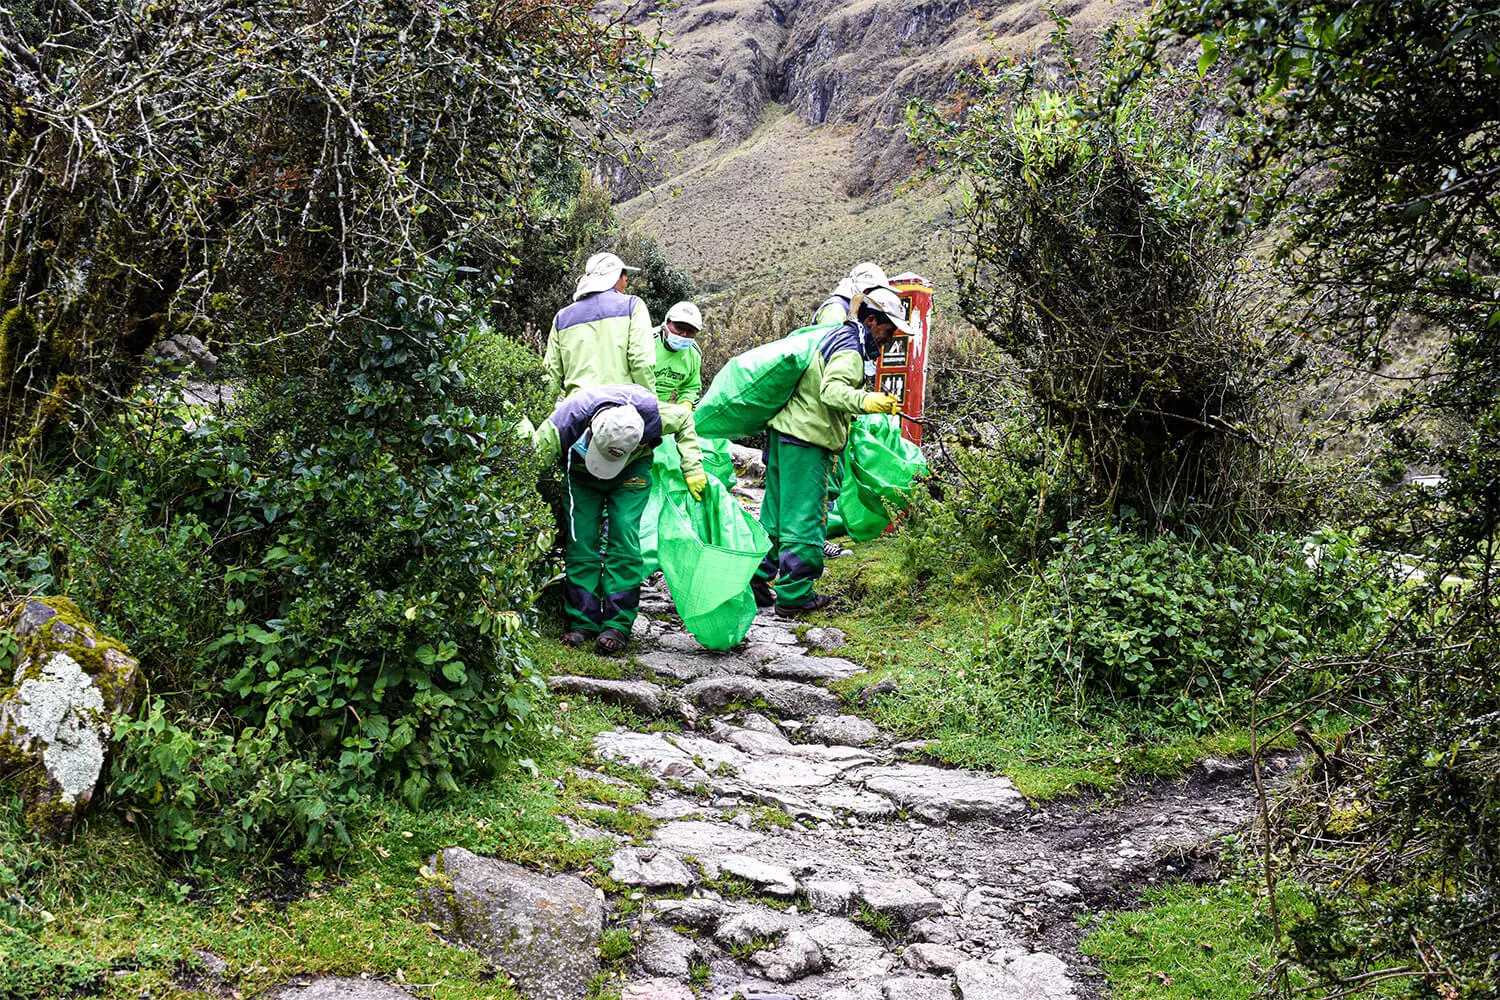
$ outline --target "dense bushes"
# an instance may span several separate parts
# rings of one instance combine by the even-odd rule
[[[1291,356],[1290,342],[1256,325],[1257,265],[1244,237],[1218,225],[1230,181],[1222,163],[1239,136],[1235,124],[1215,118],[1211,93],[1193,73],[1162,70],[1139,76],[1123,89],[1111,90],[1112,79],[1128,56],[1122,35],[1105,36],[1094,64],[1086,67],[1073,49],[1065,19],[1053,38],[1062,66],[1037,60],[980,71],[970,82],[962,115],[931,107],[914,107],[907,130],[961,190],[956,270],[963,314],[1013,358],[1038,415],[1070,443],[1066,456],[1081,503],[1107,510],[1133,507],[1148,524],[1190,523],[1209,530],[1237,531],[1260,516],[1258,459],[1264,440],[1263,426]]]
[[[0,56],[0,180],[8,194],[0,220],[0,316],[19,309],[10,334],[35,326],[41,348],[16,370],[0,356],[0,447],[14,447],[33,424],[86,423],[89,412],[130,391],[145,351],[158,339],[184,331],[234,344],[314,329],[313,348],[421,258],[461,241],[471,261],[510,263],[533,212],[538,173],[610,133],[604,117],[651,91],[650,42],[621,18],[601,18],[582,0],[469,0],[443,5],[267,0],[241,10],[199,0],[146,5],[20,4],[22,43],[6,9]]]
[[[5,526],[15,585],[42,583],[74,594],[141,655],[154,684],[148,707],[123,729],[110,792],[174,850],[239,851],[319,843],[327,832],[341,838],[368,792],[385,784],[413,801],[495,764],[525,727],[538,680],[523,652],[552,523],[534,490],[535,460],[499,417],[458,405],[466,365],[475,376],[474,399],[504,410],[495,394],[539,378],[539,360],[482,332],[475,308],[446,264],[388,287],[373,319],[348,326],[348,347],[326,368],[251,383],[228,414],[191,413],[194,423],[150,398],[103,430],[89,458],[98,471],[60,476]]]
[[[1067,486],[1051,478],[1057,461],[1045,451],[956,452],[956,463],[943,483],[944,501],[917,495],[902,543],[907,571],[940,587],[957,580],[982,584],[1006,595],[1010,614],[985,645],[975,672],[1013,679],[1082,715],[1122,705],[1135,717],[1195,731],[1247,722],[1249,704],[1286,665],[1357,653],[1377,637],[1401,599],[1385,558],[1363,551],[1347,536],[1326,531],[1302,537],[1266,534],[1229,544],[1192,532],[1147,534],[1135,519],[1111,523],[1095,516],[1054,528]],[[1329,686],[1329,675],[1301,670],[1297,684],[1279,683],[1268,698],[1283,705]],[[1037,438],[996,428],[997,438],[1012,444]]]
[[[997,638],[995,653],[1010,668],[1052,680],[1062,697],[1080,705],[1095,700],[1133,702],[1159,722],[1202,730],[1212,725],[1248,721],[1251,700],[1284,665],[1361,651],[1384,624],[1395,595],[1381,559],[1362,552],[1345,536],[1325,532],[1302,538],[1264,536],[1247,548],[1168,533],[1147,539],[1128,527],[1076,522],[1027,593],[1015,626]],[[1298,675],[1308,685],[1328,684],[1328,677],[1307,671]],[[1308,693],[1280,685],[1274,695],[1279,701]]]

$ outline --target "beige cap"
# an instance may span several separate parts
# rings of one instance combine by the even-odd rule
[[[691,301],[680,301],[672,306],[665,315],[664,321],[690,326],[695,330],[701,330],[703,326],[702,317],[699,308]]]
[[[602,252],[595,254],[588,259],[583,275],[579,278],[573,299],[576,301],[587,295],[609,289],[616,284],[622,272],[634,272],[640,268],[626,266],[620,258],[613,253]]]
[[[613,479],[628,462],[631,455],[640,444],[644,430],[644,421],[638,411],[631,405],[610,406],[596,414],[589,425],[592,432],[584,462],[589,473],[600,479]]]
[[[907,317],[907,307],[897,291],[889,286],[881,285],[865,292],[864,301],[867,306],[880,312],[895,324],[899,331],[909,336],[915,335],[915,327]]]

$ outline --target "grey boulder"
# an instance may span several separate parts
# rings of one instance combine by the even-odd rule
[[[917,816],[932,822],[943,822],[950,819],[993,818],[1026,811],[1026,801],[1007,778],[915,764],[900,764],[869,769],[861,775],[865,788],[885,796]]]
[[[1019,949],[1005,949],[983,959],[966,961],[957,967],[957,981],[962,1000],[1075,1000],[1076,995],[1065,964],[1055,956],[1045,953],[1029,953]]]
[[[542,875],[502,861],[478,856],[462,848],[449,847],[429,860],[432,876],[418,891],[422,918],[433,922],[444,935],[474,948],[513,979],[520,993],[536,1000],[568,1000],[583,996],[598,967],[596,952],[602,930],[604,911],[595,889],[571,875]]]
[[[622,847],[611,856],[610,877],[622,884],[649,889],[686,888],[696,883],[696,877],[678,856],[667,850],[637,847]]]
[[[111,717],[130,714],[139,702],[144,682],[136,660],[120,645],[85,620],[76,606],[66,598],[33,598],[22,601],[0,625],[20,641],[12,676],[0,676],[0,781],[11,780],[19,790],[28,827],[45,840],[64,839],[94,795],[112,736]]]
[[[779,715],[795,718],[806,718],[816,715],[837,713],[841,702],[835,693],[826,689],[792,681],[771,680],[738,676],[701,677],[681,688],[681,695],[701,709],[715,711],[735,705],[765,703]]]
[[[547,682],[550,690],[557,694],[581,695],[603,701],[623,705],[644,716],[653,717],[661,715],[668,703],[660,686],[649,682],[612,680],[578,676],[553,676]]]

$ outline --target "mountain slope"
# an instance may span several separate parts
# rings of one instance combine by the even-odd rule
[[[658,62],[659,92],[632,125],[652,159],[604,170],[627,226],[667,244],[674,261],[689,268],[708,298],[790,298],[812,306],[857,259],[876,259],[891,272],[912,269],[951,285],[947,199],[930,184],[904,185],[918,169],[916,155],[899,132],[902,115],[910,99],[939,100],[955,92],[957,75],[980,60],[1036,49],[1053,30],[1042,0],[854,0],[688,0],[668,12],[662,22],[671,46]],[[1076,0],[1058,5],[1081,39],[1146,7],[1145,0]]]

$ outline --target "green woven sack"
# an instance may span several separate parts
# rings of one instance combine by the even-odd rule
[[[844,454],[846,466],[844,486],[836,505],[849,535],[857,541],[867,541],[876,537],[891,523],[893,512],[905,510],[909,503],[908,496],[916,478],[929,470],[919,447],[901,437],[899,418],[892,415],[867,415],[853,420]]]
[[[786,405],[806,369],[813,352],[826,334],[838,324],[823,324],[800,329],[778,340],[752,349],[730,359],[720,370],[694,410],[695,430],[700,437],[737,439],[763,432],[769,420]]]
[[[651,492],[643,511],[639,534],[645,569],[644,576],[649,576],[659,568],[657,545],[658,523],[663,507],[665,494],[670,490],[686,490],[687,486],[681,474],[680,456],[674,439],[668,437],[654,450],[651,474]],[[717,479],[727,487],[734,485],[736,481],[727,441],[720,439],[700,439],[704,470],[712,478]]]
[[[756,520],[730,496],[724,485],[710,478],[703,501],[697,502],[684,490],[669,489],[664,494],[658,530],[659,559],[678,612],[686,627],[706,649],[727,650],[744,639],[757,611],[749,582],[769,548],[769,538]]]
[[[728,440],[723,438],[700,438],[699,443],[702,453],[702,461],[705,472],[728,487],[734,486],[737,480]]]

